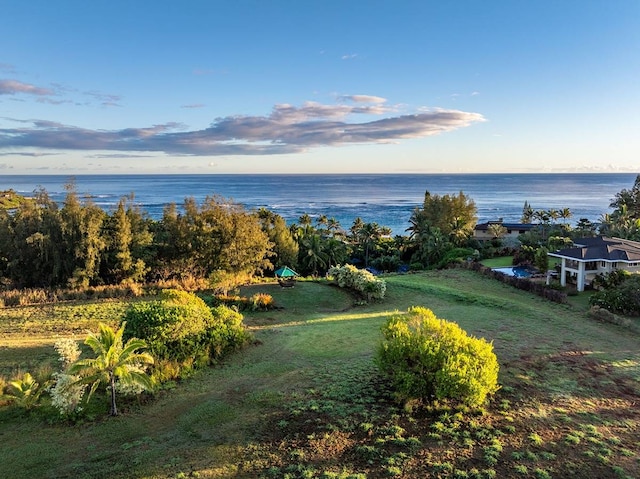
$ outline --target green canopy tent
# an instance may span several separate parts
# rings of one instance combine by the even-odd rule
[[[295,278],[299,274],[287,266],[283,266],[275,271],[274,273],[281,287],[293,287],[295,283]]]
[[[283,266],[275,271],[274,273],[277,278],[293,278],[297,276],[298,276],[298,274],[287,266]]]

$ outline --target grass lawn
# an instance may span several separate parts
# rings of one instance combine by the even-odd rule
[[[246,314],[245,322],[255,335],[256,344],[232,356],[223,366],[202,371],[172,390],[162,391],[146,404],[123,403],[123,416],[71,424],[50,421],[44,411],[25,414],[10,408],[0,408],[0,476],[16,478],[176,478],[180,477],[233,478],[344,478],[415,477],[470,478],[550,477],[601,478],[640,477],[640,412],[637,407],[640,391],[640,336],[622,328],[588,319],[582,309],[548,302],[464,269],[389,276],[386,301],[358,307],[346,292],[322,283],[300,282],[292,289],[267,284],[248,287],[242,294],[270,293],[281,310]],[[385,380],[378,373],[372,360],[382,325],[389,316],[414,305],[430,307],[439,317],[455,321],[472,334],[492,340],[501,365],[501,389],[482,415],[457,415],[455,411],[404,408],[394,402]],[[10,308],[0,314],[0,368],[26,367],[53,358],[52,335],[77,335],[78,325],[89,326],[82,314],[59,324],[51,315],[33,313],[28,321]],[[88,307],[99,310],[103,302]],[[107,303],[106,309],[122,307]]]
[[[504,257],[488,258],[481,261],[484,266],[492,268],[508,267],[513,265],[513,256],[502,256]]]

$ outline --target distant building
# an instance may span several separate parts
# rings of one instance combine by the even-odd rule
[[[500,238],[503,239],[512,239],[517,240],[518,236],[529,231],[537,226],[536,224],[520,223],[505,223],[501,218],[496,221],[491,221],[484,223],[477,224],[474,229],[474,238],[479,241],[488,241],[494,239],[494,237],[489,228],[490,225],[497,224],[502,226],[506,229],[507,233]]]
[[[640,242],[616,238],[599,236],[599,237],[576,239],[572,247],[548,253],[547,255],[562,259],[560,278],[562,286],[566,286],[567,275],[575,279],[577,290],[584,291],[585,285],[590,283],[598,274],[605,274],[617,270],[623,270],[633,273],[640,273]]]

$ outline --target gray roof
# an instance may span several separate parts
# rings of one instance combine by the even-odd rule
[[[487,231],[489,226],[493,224],[503,225],[502,226],[509,230],[528,230],[534,228],[537,224],[523,223],[505,223],[501,221],[489,221],[489,222],[477,224],[474,229],[477,231]]]
[[[560,256],[585,261],[624,261],[631,262],[640,261],[640,242],[617,238],[605,237],[600,236],[593,238],[583,238],[574,240],[574,247],[559,250],[550,254],[553,256]]]

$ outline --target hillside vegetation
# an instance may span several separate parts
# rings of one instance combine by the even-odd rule
[[[230,357],[222,366],[204,370],[170,390],[165,390],[144,403],[123,403],[121,417],[71,424],[48,421],[42,410],[27,414],[8,408],[0,409],[0,476],[18,478],[176,478],[180,477],[291,478],[376,478],[381,477],[502,478],[519,477],[640,478],[640,412],[637,407],[640,390],[640,351],[637,334],[614,325],[596,322],[578,307],[551,303],[465,270],[446,270],[387,277],[386,301],[357,307],[349,293],[321,282],[298,282],[293,289],[267,284],[248,287],[242,294],[267,293],[274,297],[278,310],[246,313],[245,318],[257,344]],[[387,381],[378,371],[373,360],[385,320],[411,306],[429,307],[438,317],[456,322],[470,334],[491,341],[500,364],[500,389],[481,413],[463,413],[443,407],[426,408],[396,403]],[[80,330],[94,329],[101,320],[115,325],[127,304],[114,302],[0,309],[0,367],[3,375],[57,360],[52,344],[60,336],[82,337]]]

